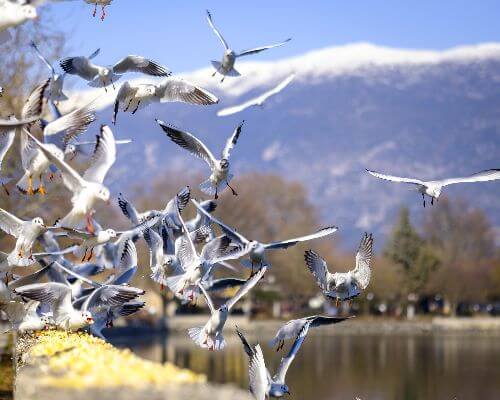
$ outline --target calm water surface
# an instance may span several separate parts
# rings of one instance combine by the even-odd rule
[[[396,400],[467,399],[500,400],[500,335],[458,334],[372,334],[368,335],[326,334],[317,331],[309,334],[287,375],[287,382],[292,394],[291,399],[342,400],[359,398],[363,400]],[[130,346],[134,352],[145,358],[157,361],[167,360],[179,365],[207,375],[211,381],[236,384],[244,388],[248,387],[247,357],[236,337],[228,333],[228,347],[222,352],[208,352],[195,347],[189,339],[181,334],[170,335],[165,341]],[[282,357],[266,345],[270,337],[270,333],[260,339],[265,354],[266,364],[273,375]],[[250,335],[249,339],[253,344],[257,338]]]

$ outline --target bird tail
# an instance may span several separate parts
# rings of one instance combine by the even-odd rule
[[[211,196],[215,195],[216,189],[216,187],[210,179],[210,178],[200,184],[199,186],[201,191],[206,194],[210,196]]]
[[[175,294],[179,293],[183,288],[184,286],[184,276],[185,275],[181,274],[180,275],[176,275],[171,277],[166,278],[166,283],[170,290]]]
[[[205,348],[209,347],[210,340],[207,336],[207,335],[204,331],[204,326],[199,326],[192,328],[188,329],[188,334],[191,339],[199,346],[203,348]]]
[[[156,267],[152,269],[152,272],[150,276],[152,280],[164,286],[169,286],[167,282],[168,276],[167,278],[166,272],[163,268],[157,267]]]
[[[222,350],[225,348],[226,344],[226,342],[222,334],[223,333],[218,333],[215,340],[214,346],[214,350],[219,351],[217,350]]]
[[[218,71],[216,72],[221,72],[222,68],[222,66],[221,62],[212,60],[211,63],[213,67]]]
[[[232,69],[226,72],[227,77],[228,76],[235,77],[241,76],[241,75],[236,69],[232,68]]]

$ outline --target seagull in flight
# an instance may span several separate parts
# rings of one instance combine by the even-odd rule
[[[437,201],[444,187],[452,184],[463,183],[469,183],[491,181],[500,179],[500,169],[491,169],[482,171],[469,176],[430,181],[423,181],[418,179],[401,177],[384,174],[367,169],[368,173],[380,179],[387,180],[392,182],[405,183],[415,185],[418,192],[422,194],[424,208],[426,204],[425,199],[425,195],[431,197],[431,205],[434,205],[434,198]]]
[[[158,84],[134,83],[127,81],[120,87],[115,101],[112,122],[116,125],[116,117],[121,105],[123,112],[130,111],[133,115],[140,109],[145,107],[152,103],[180,102],[197,105],[210,105],[218,103],[219,99],[215,95],[204,89],[180,78],[169,78]]]
[[[133,55],[128,55],[113,65],[104,67],[95,64],[91,62],[89,57],[81,56],[66,58],[60,61],[60,66],[66,73],[78,76],[89,82],[88,85],[92,87],[98,87],[103,86],[107,92],[107,86],[113,85],[124,74],[130,72],[136,72],[152,76],[160,76],[165,77],[170,75],[171,73],[167,68],[151,60],[141,56]]]
[[[330,273],[326,262],[318,254],[311,250],[305,251],[305,262],[310,271],[316,279],[318,285],[325,296],[336,299],[337,305],[339,301],[349,300],[359,295],[361,291],[367,288],[371,277],[371,271],[370,264],[373,253],[373,235],[365,233],[362,238],[356,255],[355,268],[345,273]]]
[[[201,213],[205,215],[208,219],[220,226],[223,232],[234,242],[240,246],[250,256],[251,266],[247,265],[247,263],[243,263],[244,265],[253,269],[254,265],[259,265],[268,264],[265,258],[265,253],[267,250],[280,249],[285,249],[295,245],[298,243],[323,237],[334,233],[339,229],[334,226],[327,227],[311,234],[299,237],[278,242],[266,243],[262,243],[258,241],[248,239],[244,236],[222,222],[206,211],[196,200],[192,199],[193,203]]]
[[[221,159],[217,159],[203,142],[190,133],[178,129],[160,120],[156,119],[157,122],[162,129],[173,142],[188,151],[195,156],[205,161],[209,166],[211,170],[211,174],[209,178],[200,185],[200,190],[209,195],[214,195],[216,200],[219,194],[226,186],[230,188],[233,194],[237,197],[237,192],[230,186],[230,182],[233,176],[230,172],[230,167],[229,158],[232,150],[239,139],[244,121],[237,126],[233,133],[228,139],[222,152]]]
[[[269,98],[278,94],[288,86],[293,80],[296,75],[292,74],[275,87],[266,92],[243,103],[238,105],[222,109],[217,112],[217,114],[219,117],[231,115],[242,111],[248,108],[257,106],[261,108]]]
[[[231,49],[222,35],[213,23],[211,14],[207,9],[207,20],[209,25],[221,42],[225,49],[225,51],[221,62],[217,61],[210,61],[216,71],[211,75],[214,76],[217,72],[223,76],[220,82],[223,82],[226,76],[240,76],[240,74],[234,67],[237,58],[239,57],[256,54],[265,50],[281,46],[290,41],[290,38],[280,43],[271,45],[262,46],[242,51],[238,53]]]

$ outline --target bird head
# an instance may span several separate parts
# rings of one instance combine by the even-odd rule
[[[45,227],[43,219],[39,217],[37,217],[33,219],[32,222],[35,225],[43,228]]]
[[[220,164],[221,169],[225,170],[229,168],[229,161],[226,159],[221,159]]]
[[[75,145],[73,144],[69,144],[68,146],[67,144],[65,151],[64,150],[64,155],[68,157],[68,160],[72,160],[76,157],[77,153],[77,149]]]
[[[103,186],[98,190],[97,195],[97,197],[101,200],[105,202],[109,202],[110,197],[110,193],[109,189]]]
[[[82,313],[82,319],[89,325],[93,324],[94,322],[94,320],[90,312],[86,311],[85,311],[83,312]]]
[[[36,8],[30,5],[24,5],[21,12],[25,19],[29,19],[32,20],[37,18],[38,17],[37,13]]]
[[[117,237],[115,236],[117,235],[115,230],[113,229],[107,229],[106,231],[109,236],[109,237],[113,238]]]

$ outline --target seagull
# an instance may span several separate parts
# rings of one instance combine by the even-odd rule
[[[237,328],[236,331],[243,345],[245,351],[249,358],[249,381],[250,391],[256,400],[265,400],[270,397],[281,398],[286,394],[291,395],[288,387],[285,382],[286,374],[301,346],[308,332],[310,324],[305,324],[296,338],[294,343],[286,357],[282,358],[276,374],[272,377],[267,369],[262,351],[260,345],[250,346],[244,335]]]
[[[40,304],[38,301],[30,301],[26,303],[19,301],[12,301],[4,302],[0,298],[0,311],[4,311],[6,313],[11,326],[7,331],[11,330],[23,334],[27,332],[40,331],[49,327],[50,323],[50,319],[45,316],[39,315],[37,311]],[[5,331],[0,333],[6,333]],[[1,281],[0,285],[3,284]]]
[[[318,285],[325,296],[336,299],[338,304],[338,301],[349,300],[359,295],[362,290],[366,289],[370,281],[371,274],[370,263],[373,251],[373,239],[372,234],[365,233],[362,238],[356,256],[356,264],[355,268],[345,273],[330,273],[326,262],[317,254],[311,250],[305,251],[305,258],[306,264],[310,271],[316,279]]]
[[[114,110],[112,120],[113,124],[116,124],[116,117],[121,105],[123,112],[129,111],[133,114],[152,103],[180,102],[198,105],[210,105],[218,103],[219,99],[215,95],[204,89],[180,78],[168,78],[159,84],[145,83],[135,83],[127,81],[120,87],[114,105]]]
[[[112,0],[86,0],[84,1],[88,4],[94,4],[95,6],[93,13],[93,17],[96,17],[97,11],[97,6],[100,5],[102,10],[102,13],[100,18],[102,22],[104,20],[106,15],[105,11],[105,7],[111,4]]]
[[[470,176],[430,181],[423,181],[418,179],[393,176],[380,173],[367,169],[368,173],[380,179],[396,182],[406,183],[415,185],[418,192],[422,194],[424,208],[426,204],[425,199],[425,195],[431,196],[431,205],[433,205],[435,199],[437,201],[444,187],[452,184],[480,182],[496,180],[500,179],[500,169],[492,169],[481,171]]]
[[[38,56],[42,61],[49,69],[51,73],[51,82],[49,90],[49,94],[48,98],[53,101],[63,101],[69,98],[64,94],[63,90],[64,80],[66,73],[57,73],[54,67],[41,52],[35,42],[32,41],[30,45],[34,49]],[[100,53],[100,49],[96,49],[88,58],[89,60],[94,58]]]
[[[16,238],[16,244],[14,249],[9,256],[9,264],[21,266],[30,265],[34,260],[32,256],[32,247],[37,238],[48,229],[54,229],[54,227],[49,227],[45,225],[43,219],[39,217],[34,218],[30,220],[22,220],[5,210],[0,208],[0,229]]]
[[[209,25],[218,37],[225,49],[225,52],[221,62],[217,61],[211,61],[211,63],[216,70],[212,76],[214,76],[217,72],[223,76],[220,82],[223,82],[226,76],[240,76],[240,73],[234,69],[234,65],[237,58],[239,57],[256,54],[262,51],[283,45],[291,40],[291,38],[287,39],[281,43],[253,48],[237,53],[233,50],[229,48],[229,46],[217,28],[214,26],[210,12],[207,9],[207,20]]]
[[[298,319],[290,320],[279,329],[274,338],[270,342],[270,346],[273,347],[277,345],[276,352],[282,349],[286,340],[290,339],[294,339],[298,337],[302,329],[307,325],[312,328],[321,326],[334,324],[342,322],[353,317],[354,316],[344,317],[333,317],[317,315],[314,315]]]
[[[229,184],[233,176],[229,171],[230,166],[229,159],[232,150],[238,141],[244,121],[237,126],[233,133],[228,139],[222,153],[220,160],[216,159],[212,152],[207,148],[203,142],[190,133],[183,131],[171,126],[160,120],[156,119],[158,124],[172,141],[185,149],[195,156],[205,161],[209,166],[211,170],[211,176],[204,182],[200,186],[201,191],[209,195],[214,195],[216,200],[219,194],[227,185],[231,190],[233,195],[237,196],[236,191]]]
[[[191,328],[188,331],[189,336],[196,344],[202,348],[206,348],[212,351],[224,349],[226,342],[222,334],[224,326],[227,320],[229,313],[236,303],[254,287],[264,275],[267,269],[266,265],[256,274],[249,278],[246,282],[237,292],[234,296],[218,308],[215,307],[209,295],[203,285],[199,285],[211,313],[211,316],[207,323],[203,326]]]
[[[238,105],[222,109],[217,112],[217,115],[221,117],[231,115],[242,111],[248,108],[256,106],[262,107],[265,102],[271,97],[279,93],[287,87],[291,83],[295,76],[296,75],[292,74],[275,87],[266,92],[243,103]]]
[[[73,192],[73,196],[71,200],[73,206],[71,210],[57,225],[63,227],[75,228],[85,216],[87,220],[87,230],[92,233],[93,229],[91,217],[94,206],[97,201],[102,201],[109,204],[110,192],[108,188],[103,185],[104,178],[116,159],[116,148],[112,131],[108,126],[102,124],[90,166],[86,171],[83,177],[63,160],[61,160],[54,156],[46,145],[41,143],[33,136],[29,132],[28,134],[49,160],[61,171],[64,183],[69,190]]]
[[[107,92],[107,85],[113,85],[124,74],[128,72],[136,72],[153,76],[168,76],[172,73],[168,69],[153,61],[141,56],[134,55],[130,55],[125,57],[112,66],[103,67],[92,63],[89,58],[84,56],[70,57],[64,59],[60,61],[60,66],[66,73],[79,76],[89,82],[88,85],[94,87],[104,87]]]
[[[117,236],[117,232],[113,229],[109,229],[91,232],[83,231],[78,230],[70,228],[63,228],[67,233],[69,237],[80,239],[83,242],[76,249],[74,253],[76,257],[82,258],[81,262],[88,261],[92,258],[93,252],[94,247],[107,243],[111,240]],[[90,247],[90,252],[88,251]]]
[[[37,13],[36,8],[32,5],[10,0],[0,0],[0,44],[6,42],[12,38],[9,28],[13,28],[22,24],[30,20],[33,20],[37,18]]]
[[[66,151],[66,147],[70,140],[85,132],[88,127],[95,119],[95,101],[92,102],[65,115],[61,116],[50,122],[46,122],[41,119],[40,125],[43,135],[43,141],[50,152],[59,160],[63,160]],[[53,163],[44,154],[29,138],[25,129],[21,133],[21,155],[22,165],[25,172],[21,178],[16,184],[17,188],[23,193],[31,195],[37,192],[44,196],[47,193],[43,183],[42,176]],[[33,125],[28,130],[33,134],[37,129],[37,125]],[[38,178],[38,185],[34,184],[34,177]]]
[[[107,340],[102,333],[103,328],[113,328],[113,321],[121,317],[125,317],[133,314],[137,312],[142,309],[145,305],[145,301],[131,301],[117,306],[113,306],[108,309],[102,310],[98,309],[92,313],[94,321],[94,323],[90,326],[90,330],[93,335],[99,337],[104,340]]]
[[[278,242],[266,243],[262,243],[255,240],[248,239],[207,212],[193,199],[191,200],[196,207],[197,209],[213,222],[220,226],[224,233],[240,246],[250,258],[251,262],[250,266],[253,270],[254,265],[258,265],[269,264],[265,259],[265,254],[266,250],[283,249],[293,246],[300,242],[316,239],[332,234],[338,230],[338,228],[334,226],[327,227],[311,234],[299,237]],[[244,266],[249,266],[245,262]]]

